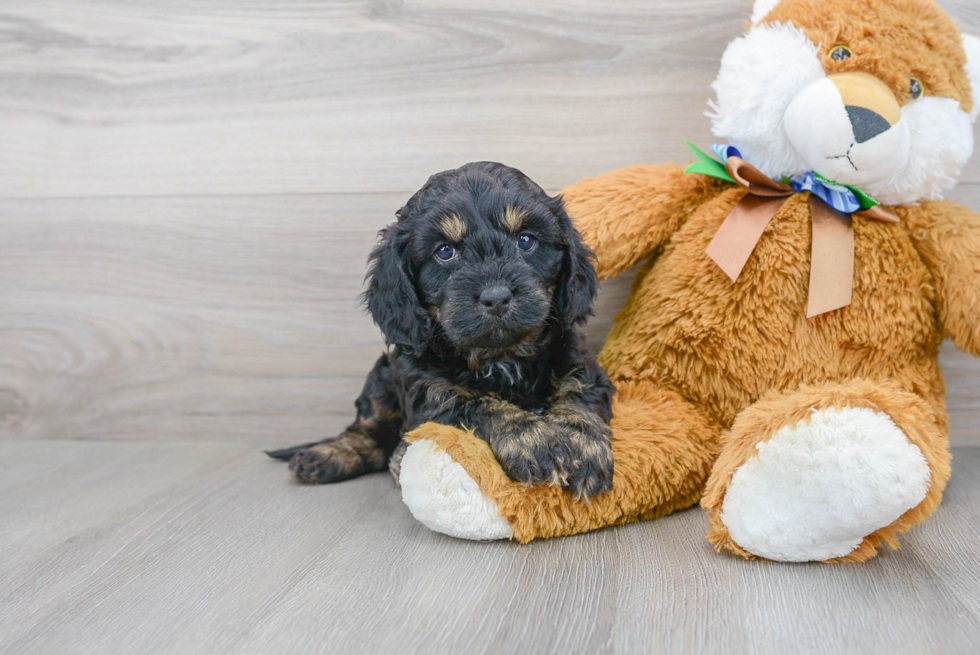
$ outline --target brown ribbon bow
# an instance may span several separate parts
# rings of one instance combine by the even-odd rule
[[[737,184],[748,191],[722,224],[707,249],[707,253],[734,282],[739,276],[767,226],[789,196],[796,192],[788,185],[777,183],[740,158],[734,156],[727,159],[726,169]],[[809,200],[812,225],[811,269],[809,282],[807,319],[849,305],[852,297],[854,262],[854,236],[851,215],[840,212],[812,193]],[[856,214],[872,219],[896,223],[900,220],[892,211],[879,205]]]

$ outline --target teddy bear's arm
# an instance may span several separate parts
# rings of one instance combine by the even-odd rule
[[[679,166],[670,163],[659,165],[635,165],[577,182],[562,191],[568,213],[585,241],[597,255],[599,278],[606,278],[619,275],[662,246],[700,204],[723,189],[724,183],[704,175],[685,174]]]
[[[945,335],[953,340],[957,347],[976,356],[980,356],[980,217],[969,209],[949,201],[925,202],[907,215],[911,236],[923,260],[932,273],[936,289],[937,307]]]

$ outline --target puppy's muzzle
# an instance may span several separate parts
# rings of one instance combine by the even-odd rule
[[[510,304],[513,297],[513,292],[508,287],[498,285],[484,289],[480,294],[478,298],[480,303],[486,312],[494,316],[500,317],[510,309]]]

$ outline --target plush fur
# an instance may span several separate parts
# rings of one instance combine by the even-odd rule
[[[753,5],[751,16],[750,18],[752,25],[757,25],[765,18],[780,1],[781,0],[757,0]]]
[[[757,453],[735,470],[725,497],[720,517],[734,543],[742,544],[745,550],[774,560],[803,562],[847,556],[860,545],[865,536],[890,524],[925,498],[931,474],[924,456],[887,415],[864,408],[846,407],[815,412],[802,423],[783,427],[766,442],[757,443]]]
[[[551,198],[517,169],[482,161],[432,176],[398,213],[398,221],[385,229],[372,255],[365,301],[392,350],[377,361],[356,404],[357,420],[339,437],[269,453],[274,458],[290,460],[290,469],[304,482],[336,482],[389,466],[397,481],[404,433],[428,421],[471,429],[486,441],[510,478],[525,484],[552,483],[580,497],[608,492],[614,474],[608,422],[613,388],[593,355],[583,348],[576,329],[590,313],[597,283],[591,252],[582,242],[558,198]]]
[[[810,85],[818,82],[842,110],[850,88],[834,75],[843,72],[869,75],[867,104],[892,117],[883,130],[906,124],[909,158],[876,187],[883,200],[891,192],[898,224],[854,217],[853,301],[847,307],[806,318],[811,242],[810,202],[806,192],[789,197],[768,225],[737,281],[731,281],[704,251],[746,190],[672,165],[633,166],[577,183],[563,191],[569,213],[598,258],[599,277],[611,277],[639,264],[631,296],[618,317],[599,358],[618,390],[612,423],[616,470],[612,493],[590,504],[578,503],[555,489],[521,490],[502,484],[498,468],[464,433],[433,433],[424,425],[409,439],[428,439],[462,466],[510,522],[517,540],[564,534],[661,515],[701,501],[712,525],[708,537],[717,547],[742,556],[789,560],[863,561],[882,545],[897,546],[897,535],[925,519],[937,507],[949,474],[948,427],[937,355],[944,336],[974,355],[980,355],[980,219],[965,207],[932,198],[950,185],[973,146],[969,123],[975,104],[964,39],[932,0],[787,0],[760,4],[749,34],[728,48],[716,85],[715,128],[739,147],[747,160],[773,176],[813,169],[784,129],[788,106]],[[927,95],[914,100],[907,96],[910,77],[922,80]],[[842,42],[851,50],[851,58],[838,62],[828,54]],[[850,121],[842,129],[860,133]]]
[[[462,527],[473,524],[472,515],[482,513],[485,502],[473,500],[469,487],[457,475],[445,476],[446,460],[430,457],[433,451],[448,454],[479,487],[512,528],[511,537],[522,542],[577,533],[614,525],[656,518],[697,503],[717,452],[719,429],[675,393],[643,384],[619,384],[613,404],[613,453],[616,462],[612,492],[584,501],[551,486],[527,487],[510,480],[495,461],[486,443],[471,433],[429,423],[405,436],[410,443],[403,465],[402,480],[413,479],[412,490],[404,489],[403,498],[415,516],[433,530],[461,538],[486,539],[485,518],[479,521],[480,528],[468,533]]]
[[[972,121],[976,121],[980,113],[980,38],[970,34],[963,34],[963,45],[967,56],[966,69],[972,90],[973,100],[973,106],[970,116]]]
[[[821,386],[802,385],[794,391],[773,391],[741,413],[723,436],[721,454],[716,461],[701,503],[709,512],[709,538],[716,546],[749,558],[760,556],[787,561],[829,560],[860,562],[875,554],[881,543],[898,548],[898,535],[926,518],[939,504],[950,470],[945,418],[919,396],[900,389],[894,380],[875,382],[864,380]],[[777,529],[766,539],[736,541],[725,519],[725,511],[733,510],[726,494],[739,477],[757,477],[759,469],[751,464],[762,460],[771,465],[769,443],[787,435],[804,443],[771,444],[782,450],[781,470],[771,473],[770,478],[784,477],[768,494],[755,489],[757,497],[751,500],[758,508],[778,504],[781,515],[796,513],[793,536]],[[822,430],[821,444],[806,444],[800,432]],[[767,529],[765,517],[740,524],[756,532]],[[793,479],[787,458],[806,463]],[[829,412],[834,412],[836,425],[828,425]],[[833,517],[825,515],[832,507]]]
[[[729,139],[742,153],[745,159],[770,176],[799,174],[808,171],[808,165],[792,146],[784,130],[772,128],[780,124],[791,102],[810,84],[826,77],[817,46],[800,30],[791,24],[760,25],[730,44],[723,55],[720,71],[712,86],[717,98],[709,104],[714,134],[722,139]]]
[[[404,456],[400,482],[402,493],[415,518],[424,524],[438,530],[443,530],[450,536],[484,540],[502,539],[511,536],[513,531],[508,521],[500,514],[498,505],[484,495],[479,486],[451,456],[430,440],[424,440],[407,449]]]
[[[908,204],[924,199],[939,199],[952,185],[973,150],[972,120],[977,116],[975,96],[980,86],[971,84],[971,71],[980,65],[980,53],[971,37],[963,37],[946,14],[933,3],[920,0],[786,0],[757,6],[756,27],[729,45],[713,88],[718,96],[710,111],[715,135],[734,144],[747,160],[774,179],[814,171],[842,183],[856,185],[886,205]],[[886,133],[866,143],[856,143],[849,129],[842,99],[827,79],[830,75],[857,71],[870,73],[892,92],[903,119]],[[911,78],[920,79],[926,94],[914,100],[908,94]],[[841,45],[851,52],[847,60],[835,61],[830,54]],[[848,159],[826,159],[847,153],[861,171],[851,169]]]

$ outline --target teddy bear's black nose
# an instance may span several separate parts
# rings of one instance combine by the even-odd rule
[[[479,297],[479,301],[486,309],[490,313],[496,316],[500,316],[509,308],[509,304],[513,296],[512,292],[509,288],[502,286],[495,286],[483,290]]]
[[[863,143],[887,131],[891,126],[886,119],[874,111],[858,106],[849,105],[845,107],[852,127],[855,139],[859,143]]]

